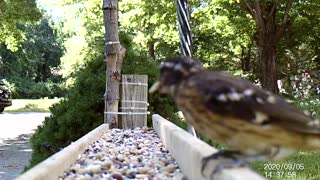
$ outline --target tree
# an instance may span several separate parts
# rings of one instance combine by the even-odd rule
[[[17,50],[18,44],[18,42],[25,40],[25,37],[23,32],[17,28],[17,24],[20,23],[34,22],[38,21],[41,17],[41,13],[37,7],[35,0],[25,0],[21,1],[13,0],[1,0],[0,3],[0,15],[1,13],[0,20],[0,42],[4,42],[10,50]]]
[[[124,56],[125,56],[126,49],[121,47],[119,39],[118,26],[118,0],[104,0],[102,8],[104,13],[104,22],[106,34],[105,39],[105,44],[106,48],[105,52],[106,60],[106,78],[107,84],[106,82],[105,103],[105,113],[110,113],[105,115],[105,123],[108,123],[112,129],[113,128],[118,127],[118,115],[115,113],[118,112],[118,105],[120,96],[119,93],[119,88],[121,76],[121,68]]]
[[[76,72],[86,67],[87,63],[93,58],[96,58],[103,54],[105,41],[104,31],[105,31],[103,24],[103,17],[100,4],[102,0],[60,0],[58,1],[43,1],[41,5],[49,9],[48,12],[54,19],[55,24],[54,29],[58,32],[59,38],[62,42],[64,49],[64,54],[61,60],[61,72],[64,79],[66,79],[66,84],[68,88],[73,86],[73,85],[76,80]],[[54,9],[53,14],[50,9]]]
[[[137,44],[143,49],[148,49],[148,56],[156,60],[162,59],[179,53],[179,38],[178,33],[176,5],[175,1],[167,0],[160,1],[154,0],[150,0],[146,1],[142,0],[123,0],[119,2],[119,4],[121,10],[119,14],[119,19],[122,31],[132,34],[136,37],[132,40]]]
[[[316,1],[309,1],[301,3],[292,10],[294,21],[288,33],[286,33],[282,41],[280,42],[278,50],[279,54],[279,58],[281,58],[279,71],[280,75],[288,77],[288,74],[292,75],[296,74],[300,71],[313,70],[311,71],[319,70],[320,66],[320,56],[318,55],[320,52],[320,36],[319,32],[320,28],[320,4]]]
[[[54,76],[53,71],[57,71],[57,69],[60,64],[60,58],[63,54],[60,44],[56,40],[56,36],[53,29],[49,25],[48,19],[44,18],[37,24],[30,24],[26,25],[20,24],[17,25],[18,29],[25,34],[26,40],[21,43],[21,48],[15,52],[11,52],[3,43],[0,53],[0,64],[2,65],[0,68],[1,72],[0,77],[5,77],[9,78],[16,77],[22,77],[31,81],[38,82],[46,82],[55,79],[55,74]]]
[[[227,2],[221,1],[215,1],[207,0],[205,1],[199,1],[196,3],[190,3],[191,7],[191,25],[193,36],[193,48],[195,56],[201,59],[207,65],[209,69],[228,71],[233,74],[239,74],[241,66],[241,58],[242,50],[249,48],[251,43],[250,37],[253,29],[252,22],[245,17],[243,17],[243,12],[239,7],[234,4],[230,4],[228,0]]]
[[[240,66],[238,57],[241,53],[241,47],[247,47],[251,42],[250,37],[252,29],[251,25],[246,18],[239,18],[239,7],[235,6],[226,8],[225,4],[218,1],[206,0],[202,1],[194,0],[189,1],[191,17],[191,23],[194,57],[199,58],[208,68],[217,70],[236,71]],[[138,44],[141,48],[148,49],[149,56],[159,62],[168,57],[180,54],[179,47],[179,37],[177,21],[177,5],[174,1],[168,0],[158,1],[152,0],[148,1],[138,0],[122,0],[120,3],[121,10],[120,17],[120,24],[122,29],[126,32],[134,35],[134,43]],[[236,7],[236,10],[232,9]]]
[[[4,43],[0,44],[0,78],[5,78],[12,86],[11,90],[15,98],[29,98],[52,97],[61,97],[64,93],[64,89],[61,83],[62,81],[60,70],[60,58],[63,54],[63,50],[60,43],[57,40],[56,32],[51,27],[46,16],[46,18],[35,24],[18,24],[17,28],[25,34],[26,40],[20,44],[20,48],[14,52],[10,51]]]
[[[276,54],[278,44],[281,39],[288,30],[292,23],[290,19],[290,11],[292,7],[292,1],[281,2],[277,1],[264,1],[252,0],[250,1],[242,1],[241,5],[252,17],[255,23],[256,27],[256,32],[253,38],[255,41],[259,51],[259,62],[260,76],[259,78],[261,82],[262,87],[273,92],[278,92],[277,83],[277,59]],[[278,17],[282,12],[282,18]]]

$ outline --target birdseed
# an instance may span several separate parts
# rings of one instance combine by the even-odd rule
[[[172,157],[169,152],[164,146],[154,130],[150,128],[145,127],[141,128],[136,128],[132,130],[112,129],[102,135],[100,139],[91,144],[72,166],[67,170],[64,173],[59,179],[63,180],[77,179],[81,180],[92,179],[104,179],[108,180],[115,179],[119,180],[128,179],[173,179],[177,180],[186,179],[180,170],[176,162]]]

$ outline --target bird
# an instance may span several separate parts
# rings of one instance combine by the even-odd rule
[[[160,71],[159,80],[149,89],[150,93],[158,92],[172,96],[178,108],[183,114],[188,122],[201,134],[216,142],[222,143],[228,146],[229,150],[222,150],[202,159],[202,165],[201,170],[204,171],[208,161],[220,158],[228,158],[234,161],[221,162],[216,167],[211,174],[215,174],[225,168],[239,167],[258,160],[275,159],[280,159],[300,150],[311,151],[320,149],[320,122],[294,106],[290,104],[280,96],[258,87],[247,80],[233,76],[221,71],[210,71],[203,67],[199,61],[187,56],[179,56],[168,59],[160,64]]]

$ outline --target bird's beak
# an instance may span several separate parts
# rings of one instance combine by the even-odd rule
[[[149,90],[149,93],[153,93],[157,92],[160,88],[160,86],[161,86],[159,81],[158,81],[154,83]]]

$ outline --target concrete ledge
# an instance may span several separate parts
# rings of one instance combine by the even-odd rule
[[[68,146],[61,151],[53,155],[18,177],[17,180],[57,180],[59,176],[63,175],[64,171],[70,167],[85,150],[91,143],[99,139],[101,135],[105,132],[109,130],[108,124],[102,124],[84,136]]]
[[[174,157],[183,173],[191,180],[210,179],[210,174],[212,170],[218,163],[211,161],[208,165],[205,171],[205,178],[201,173],[201,162],[203,158],[217,151],[217,150],[200,140],[196,138],[182,129],[165,119],[159,115],[155,114],[152,117],[153,122],[153,126],[158,135],[161,139],[165,147],[169,150],[170,154]],[[214,179],[229,180],[264,180],[266,179],[248,168],[235,168],[233,169],[224,169],[214,177]]]

